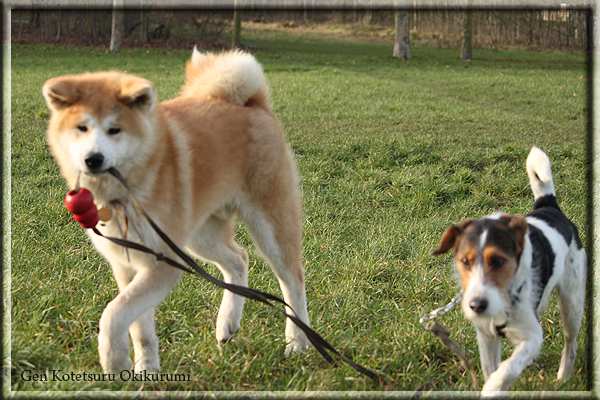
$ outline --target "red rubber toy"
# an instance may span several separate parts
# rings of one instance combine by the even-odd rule
[[[85,228],[92,228],[96,226],[99,220],[99,217],[97,208],[93,201],[93,196],[91,192],[83,187],[77,190],[72,190],[68,192],[65,198],[65,207],[73,214],[73,218]]]

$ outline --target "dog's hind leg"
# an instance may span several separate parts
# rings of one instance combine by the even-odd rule
[[[570,251],[567,257],[565,271],[563,277],[556,288],[559,296],[560,309],[565,341],[564,347],[561,354],[561,360],[558,372],[557,379],[562,379],[568,377],[572,371],[574,364],[578,348],[577,337],[581,326],[584,310],[585,299],[586,257],[582,249],[578,251]]]
[[[271,203],[270,207],[261,208],[247,204],[240,212],[240,217],[246,225],[258,248],[269,263],[278,279],[284,299],[293,309],[296,317],[309,326],[304,280],[304,271],[301,261],[301,221],[299,205],[296,209],[294,200]],[[308,339],[301,329],[291,320],[287,318],[286,327],[286,347],[285,354],[288,356],[308,346]],[[291,309],[286,311],[291,314]]]
[[[196,231],[186,247],[191,253],[201,258],[215,263],[223,274],[224,281],[228,283],[248,287],[248,257],[245,251],[234,240],[233,218],[231,214],[224,217],[213,215]],[[234,294],[228,290],[224,290],[222,302],[218,314],[216,326],[216,336],[218,341],[223,342],[229,339],[235,331],[239,330],[245,298]]]

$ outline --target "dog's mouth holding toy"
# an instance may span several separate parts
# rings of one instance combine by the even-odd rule
[[[508,319],[508,317],[507,313],[503,311],[503,312],[500,313],[492,317],[492,323],[496,326],[502,326],[506,324]]]
[[[112,211],[107,207],[101,207],[99,210],[94,201],[94,196],[87,188],[81,188],[79,182],[81,174],[77,178],[76,186],[73,190],[69,191],[65,197],[64,202],[66,207],[76,221],[81,224],[84,228],[91,229],[95,227],[101,221],[109,221],[112,217]]]

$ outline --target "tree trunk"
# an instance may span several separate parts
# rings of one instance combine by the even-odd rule
[[[408,11],[405,9],[396,9],[395,14],[395,42],[393,56],[402,59],[411,59],[410,38],[410,28]]]
[[[103,37],[104,29],[103,30],[104,15],[105,11],[103,10],[98,10],[97,13],[97,20],[98,26],[97,24],[98,32],[98,37]]]
[[[309,0],[302,0],[303,13],[304,21],[305,24],[309,22],[308,12],[307,5],[307,1]]]
[[[234,23],[232,39],[232,43],[231,47],[236,48],[240,46],[241,42],[241,27],[242,11],[241,6],[242,0],[234,0],[234,17],[233,15]]]
[[[48,27],[49,24],[48,19],[48,12],[47,12],[40,14],[40,21],[42,32],[42,37],[45,42],[48,38],[49,36]]]
[[[32,9],[31,12],[30,25],[32,29],[36,29],[40,27],[41,23],[40,19],[41,21],[40,15],[41,11],[36,9]]]
[[[141,21],[140,34],[140,38],[143,42],[147,42],[148,40],[148,13],[147,11],[142,4],[140,9],[141,15],[140,14]]]
[[[61,35],[61,22],[62,14],[60,8],[58,11],[58,12],[57,33],[56,38],[57,43],[60,39]]]
[[[124,22],[123,15],[124,13],[122,0],[114,0],[113,5],[112,24],[111,33],[110,50],[113,52],[119,52],[121,47],[122,39],[122,34]]]
[[[99,35],[99,24],[98,20],[100,12],[94,8],[90,8],[88,12],[89,13],[88,18],[89,16],[89,24],[90,36],[94,39],[98,39]]]
[[[460,56],[461,60],[472,60],[473,55],[472,54],[472,9],[467,9],[464,14],[463,27],[463,41]]]
[[[369,4],[369,8],[365,11],[365,14],[362,20],[363,20],[363,24],[367,25],[371,25],[373,20],[373,11],[370,5]]]
[[[101,11],[97,10],[94,10],[94,19],[93,24],[94,28],[93,37],[94,39],[98,39],[101,35],[101,21],[102,23],[101,16],[102,16]]]
[[[94,33],[94,11],[93,9],[89,9],[88,12],[88,22],[89,36],[92,37],[93,37]]]

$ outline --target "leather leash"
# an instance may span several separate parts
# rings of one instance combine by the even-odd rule
[[[479,389],[477,378],[476,374],[469,360],[455,341],[450,338],[450,331],[445,327],[439,324],[435,320],[431,320],[424,325],[424,329],[436,335],[442,344],[450,349],[460,359],[463,366],[470,374],[474,391],[478,391]]]
[[[118,238],[105,236],[94,227],[93,232],[116,244],[152,255],[159,261],[163,261],[174,267],[191,274],[198,275],[208,281],[222,288],[244,297],[259,301],[273,308],[281,314],[293,321],[306,335],[309,340],[321,355],[330,363],[335,364],[332,354],[337,356],[346,363],[352,367],[358,372],[375,380],[386,390],[397,390],[392,386],[382,376],[356,363],[352,360],[338,352],[334,347],[307,325],[295,316],[287,313],[272,302],[280,303],[295,313],[292,308],[282,299],[274,295],[254,289],[224,282],[212,276],[201,267],[189,256],[176,245],[158,226],[146,212],[136,198],[120,173],[114,167],[106,170],[118,180],[127,190],[129,195],[135,206],[170,249],[187,264],[189,268],[176,261],[141,244]]]
[[[439,308],[421,317],[419,321],[423,328],[423,329],[432,333],[437,336],[442,344],[447,347],[460,359],[463,366],[470,374],[474,391],[478,391],[479,387],[476,374],[470,361],[463,352],[458,344],[450,338],[450,331],[445,327],[434,320],[443,316],[461,302],[463,294],[462,291],[453,297],[451,301],[445,306]],[[416,393],[421,393],[418,389]]]

